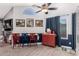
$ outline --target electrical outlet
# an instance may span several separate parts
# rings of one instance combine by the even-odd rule
[[[71,42],[69,42],[69,45],[71,45]]]

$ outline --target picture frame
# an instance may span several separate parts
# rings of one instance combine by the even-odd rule
[[[16,27],[25,27],[25,19],[16,19]]]
[[[26,21],[26,27],[34,27],[34,19],[32,18],[27,18]]]
[[[35,20],[35,27],[43,27],[43,20]]]
[[[4,30],[6,31],[10,31],[13,30],[13,19],[6,19],[8,20],[4,20],[3,27],[4,25]]]

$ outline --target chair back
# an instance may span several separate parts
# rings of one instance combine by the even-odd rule
[[[21,43],[28,43],[29,39],[28,41],[28,37],[27,33],[22,33],[21,39]]]
[[[19,42],[20,38],[20,37],[19,33],[14,33],[12,34],[13,38],[13,42],[15,43]]]
[[[30,33],[30,40],[35,40],[36,38],[36,37],[35,33]]]

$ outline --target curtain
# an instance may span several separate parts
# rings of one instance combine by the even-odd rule
[[[61,42],[60,35],[60,16],[56,16],[55,19],[56,26],[55,24],[56,28],[55,32],[57,36],[56,37],[57,41],[56,39],[56,44],[59,46],[61,46]]]
[[[76,47],[76,13],[73,13],[72,16],[72,29],[73,41],[73,45],[72,49],[74,49],[75,51]]]

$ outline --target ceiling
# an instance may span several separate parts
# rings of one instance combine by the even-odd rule
[[[75,12],[77,9],[79,5],[79,4],[75,3],[52,3],[50,7],[57,7],[58,9],[54,11],[49,11],[49,15],[52,14],[53,15],[57,15],[58,13],[58,15],[69,12]],[[34,4],[39,5],[39,6],[43,4],[44,3],[36,3],[38,4],[35,3],[31,4],[33,3],[28,4],[30,3],[24,4],[26,3],[22,4],[24,3],[18,3],[20,4],[16,3],[15,4],[9,3],[0,3],[0,18],[4,18],[4,17],[9,11],[13,6],[32,6]],[[34,8],[35,8],[35,7],[34,6]],[[37,8],[36,7],[36,9],[37,9]],[[52,13],[51,14],[51,12],[52,12]]]

